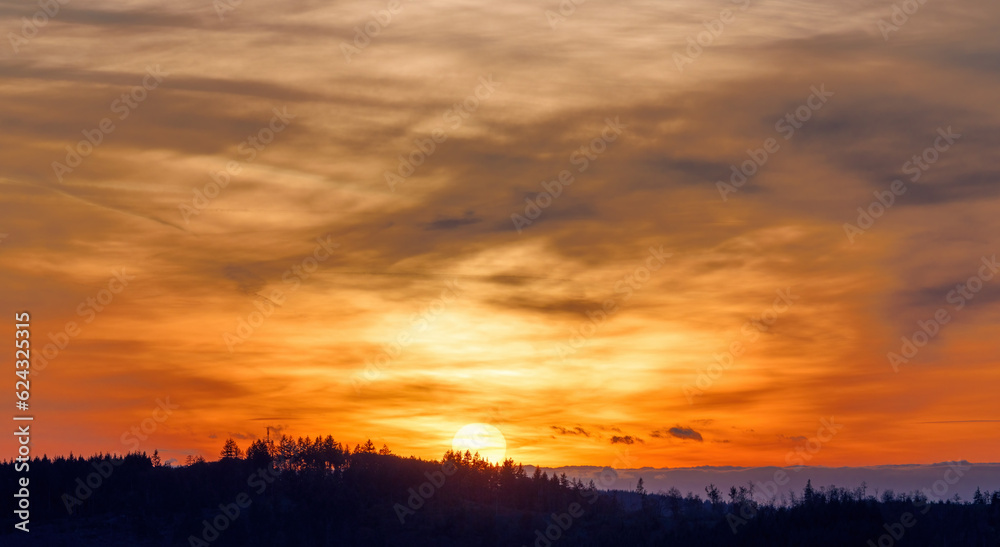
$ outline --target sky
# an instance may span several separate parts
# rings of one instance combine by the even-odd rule
[[[1000,173],[993,162],[1000,139],[998,6],[987,0],[904,2],[846,0],[469,2],[465,1],[115,2],[78,0],[41,6],[4,0],[0,7],[0,296],[0,338],[15,339],[14,313],[30,312],[32,448],[38,454],[159,451],[164,460],[216,459],[226,437],[245,445],[268,435],[330,435],[352,446],[369,438],[403,455],[438,459],[465,425],[485,423],[506,458],[541,466],[658,467],[815,465],[860,466],[994,461],[998,449],[1000,266]],[[10,437],[0,442],[4,455],[17,450]]]

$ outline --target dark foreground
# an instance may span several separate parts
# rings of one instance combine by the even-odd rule
[[[692,493],[602,492],[589,485],[535,472],[531,477],[510,460],[497,466],[449,451],[441,463],[401,458],[367,445],[348,452],[329,438],[267,447],[255,443],[248,457],[230,457],[218,462],[201,462],[182,467],[158,467],[146,454],[31,461],[30,534],[15,530],[11,512],[5,510],[0,545],[100,546],[512,546],[558,547],[675,545],[818,546],[1000,546],[1000,491],[981,495],[969,503],[930,501],[921,494],[884,494],[877,499],[867,492],[831,487],[806,489],[789,505],[778,507],[755,498],[749,487],[707,493],[708,500]],[[0,484],[13,486],[16,476],[12,463],[0,464]]]

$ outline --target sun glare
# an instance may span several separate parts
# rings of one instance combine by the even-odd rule
[[[506,441],[499,429],[492,425],[481,423],[473,423],[462,427],[455,435],[452,442],[453,450],[463,453],[468,451],[474,454],[478,452],[480,456],[492,463],[502,463],[506,455]]]

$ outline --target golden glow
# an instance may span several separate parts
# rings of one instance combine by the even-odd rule
[[[929,6],[885,41],[877,23],[892,16],[887,2],[726,2],[639,0],[582,3],[553,29],[545,7],[534,1],[408,3],[365,48],[344,57],[377,6],[370,2],[244,2],[222,20],[205,0],[164,3],[94,0],[83,15],[62,11],[13,57],[0,58],[0,104],[5,105],[0,150],[0,313],[32,312],[32,411],[41,427],[32,450],[50,455],[138,450],[182,461],[191,453],[214,459],[228,436],[243,447],[267,434],[332,435],[352,447],[369,439],[399,455],[438,458],[454,443],[528,464],[614,466],[626,449],[632,466],[779,465],[830,416],[845,427],[807,463],[828,466],[993,460],[1000,451],[995,395],[1000,384],[999,275],[958,311],[946,296],[1000,250],[1000,205],[992,124],[1000,125],[995,65],[968,45],[996,42],[987,0]],[[842,228],[895,179],[910,180],[902,167],[950,126],[962,136],[853,243]],[[953,317],[912,361],[894,371],[886,357],[942,306]],[[718,184],[770,137],[781,146],[754,175],[722,201]],[[835,94],[787,139],[774,126],[821,86]],[[106,117],[116,128],[67,174],[52,168]],[[110,105],[143,81],[147,65],[167,74],[123,119]],[[711,34],[704,26],[728,6],[736,17],[681,71],[674,60]],[[618,118],[622,133],[584,166],[578,153]],[[295,117],[260,150],[245,141],[268,126],[276,109]],[[748,328],[789,288],[796,297],[766,329]],[[167,397],[178,408],[141,438],[132,435]],[[106,304],[89,305],[122,269],[133,279]],[[565,169],[575,180],[548,203],[544,193]],[[0,346],[13,339],[13,322],[0,320]],[[399,182],[400,156],[421,163]],[[0,435],[0,453],[16,453],[14,437]],[[239,168],[222,188],[214,182],[231,163]],[[651,249],[671,255],[649,273]],[[453,437],[463,423],[487,433]],[[545,209],[526,213],[527,201],[540,199]],[[338,246],[318,253],[317,238]],[[511,215],[535,217],[518,227]]]
[[[492,425],[483,423],[473,423],[462,427],[455,435],[452,442],[452,449],[463,454],[467,451],[473,454],[477,453],[483,458],[494,464],[502,463],[506,456],[507,443],[500,430]]]

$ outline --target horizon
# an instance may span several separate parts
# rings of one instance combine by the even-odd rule
[[[480,459],[488,465],[499,468],[510,462],[531,474],[537,468],[546,476],[564,475],[569,479],[594,484],[598,490],[632,492],[638,480],[644,479],[646,491],[652,494],[668,494],[674,490],[698,497],[712,485],[717,485],[724,491],[729,487],[751,484],[760,489],[754,499],[766,503],[788,503],[792,494],[805,489],[809,483],[815,482],[815,488],[824,491],[828,488],[865,489],[873,491],[877,499],[879,491],[895,492],[899,494],[922,493],[931,501],[959,500],[968,504],[982,488],[988,493],[992,487],[1000,486],[1000,462],[972,462],[961,460],[939,462],[849,466],[798,465],[739,466],[725,465],[719,466],[705,465],[685,467],[625,467],[577,465],[543,466],[509,459],[493,461],[473,449],[459,450],[455,447],[446,449],[440,458],[424,458],[392,452],[392,448],[384,444],[377,454],[388,449],[388,456],[434,463],[443,463],[451,452],[463,458]],[[49,456],[45,453],[39,458],[51,461],[73,457],[82,460],[89,460],[95,457],[122,458],[129,454],[140,454],[161,461],[164,467],[177,468],[206,463],[217,463],[226,460],[223,449],[215,459],[205,458],[182,462],[173,459],[164,460],[153,452],[138,451],[125,453],[77,454]],[[341,442],[333,438],[337,446],[350,453],[359,453],[369,442],[375,450],[379,447],[368,438],[364,443]],[[617,454],[616,463],[627,464],[633,460],[627,449]],[[275,450],[280,439],[254,439]],[[239,457],[249,459],[246,448],[230,437],[237,444]],[[291,441],[326,438],[322,435],[316,437],[286,437]],[[0,460],[0,464],[14,464],[13,460]],[[954,480],[941,472],[953,473]]]
[[[510,460],[495,462],[476,454],[449,449],[438,459],[426,459],[394,453],[385,444],[380,450],[369,440],[364,443],[356,443],[352,450],[349,443],[335,443],[347,453],[362,454],[371,449],[371,455],[407,459],[436,464],[446,462],[451,454],[468,462],[482,461],[485,465],[500,469],[512,463],[512,468],[522,468],[528,477],[537,471],[544,477],[564,477],[570,481],[593,487],[600,491],[634,493],[640,480],[645,482],[644,491],[650,494],[676,496],[687,494],[688,498],[698,499],[716,485],[723,493],[729,488],[751,486],[750,496],[756,503],[786,505],[793,503],[798,492],[813,488],[821,492],[843,489],[855,493],[872,492],[877,500],[883,491],[889,495],[924,495],[928,501],[972,503],[982,491],[989,497],[991,486],[1000,485],[1000,463],[956,461],[921,464],[897,464],[877,466],[852,466],[830,467],[815,465],[745,467],[733,466],[660,467],[561,466],[553,467],[538,466]],[[131,454],[140,454],[158,466],[176,469],[209,463],[220,463],[233,458],[224,448],[216,460],[197,459],[184,462],[162,460],[157,453],[138,452],[123,454],[68,455],[42,458],[52,462],[73,458],[82,461],[121,459]],[[273,457],[273,466],[281,469],[283,460],[273,440],[258,439]],[[237,459],[251,460],[250,448],[242,449],[237,444],[234,454]],[[629,462],[628,452],[619,455],[620,461]],[[301,445],[304,438],[286,438]],[[13,465],[14,461],[3,460],[0,464]]]

